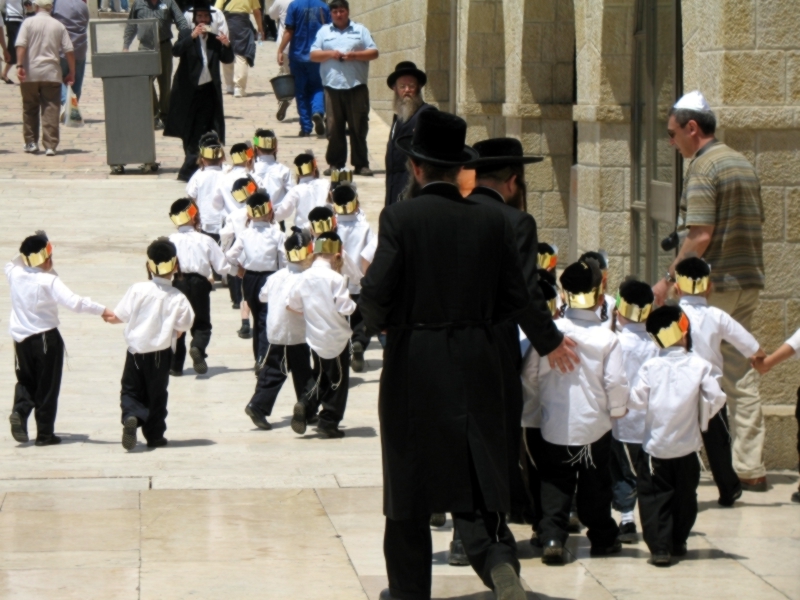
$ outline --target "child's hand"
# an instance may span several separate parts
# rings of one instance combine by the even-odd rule
[[[762,375],[763,375],[770,371],[771,367],[767,364],[764,356],[759,356],[757,355],[751,358],[751,366]]]
[[[101,316],[103,320],[107,323],[114,324],[119,324],[123,322],[118,318],[116,316],[110,309],[106,308]]]

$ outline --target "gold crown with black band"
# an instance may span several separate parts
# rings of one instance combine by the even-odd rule
[[[589,292],[583,293],[573,293],[564,291],[564,299],[569,308],[580,309],[593,309],[596,305],[600,291],[598,287]]]
[[[345,204],[343,205],[338,204],[334,203],[333,207],[335,212],[342,215],[347,215],[355,213],[358,207],[358,195],[356,194],[354,198]]]
[[[327,232],[333,231],[336,226],[336,222],[335,217],[331,217],[321,220],[309,221],[313,232],[317,235]]]
[[[556,267],[558,258],[558,254],[540,253],[538,256],[538,264],[539,268],[546,270],[550,270]]]
[[[705,276],[698,279],[694,279],[687,276],[676,274],[676,282],[680,290],[686,294],[695,295],[703,294],[707,292],[710,286],[710,276]]]
[[[631,321],[638,323],[644,322],[650,314],[653,307],[652,303],[648,304],[643,307],[626,302],[618,293],[616,303],[616,307],[619,314],[623,317]]]
[[[242,203],[246,201],[251,195],[257,191],[257,187],[256,183],[252,180],[250,180],[247,185],[241,188],[232,191],[231,193],[233,197],[237,202]]]
[[[272,203],[268,200],[261,204],[254,207],[249,205],[247,207],[247,213],[250,218],[258,218],[266,216],[272,212]]]
[[[203,159],[214,160],[223,158],[224,154],[224,148],[220,145],[215,145],[211,146],[200,147],[199,151],[200,155]]]
[[[300,177],[305,176],[313,174],[315,166],[314,160],[304,163],[299,166],[295,165],[295,171]]]
[[[290,250],[287,252],[288,260],[295,263],[304,261],[308,256],[312,254],[314,250],[314,246],[313,242],[307,245],[307,246],[297,249]]]
[[[45,247],[40,251],[25,255],[26,254],[21,254],[22,259],[25,264],[30,267],[38,267],[47,261],[52,255],[53,248],[51,243],[48,241]]]
[[[273,136],[271,137],[264,137],[256,135],[253,139],[253,144],[257,147],[264,150],[272,150],[276,149],[277,145],[277,138]]]
[[[249,160],[253,158],[254,152],[252,148],[247,148],[247,149],[236,153],[232,153],[231,157],[233,164],[237,166],[244,164]]]
[[[352,183],[353,179],[353,171],[346,169],[339,170],[332,170],[330,178],[331,183],[340,184],[348,183]]]
[[[328,239],[318,239],[314,241],[313,254],[340,254],[342,250],[342,245],[341,241]]]
[[[176,214],[170,215],[170,218],[175,225],[179,227],[187,224],[191,223],[192,219],[197,215],[198,211],[197,207],[192,202],[187,209],[181,212]]]
[[[175,268],[177,264],[177,257],[174,257],[168,261],[160,263],[156,263],[152,260],[148,259],[147,263],[150,270],[154,275],[159,276],[168,274],[172,272]]]
[[[663,328],[656,334],[649,333],[652,339],[662,348],[667,348],[677,343],[689,329],[689,321],[685,313],[682,313],[679,321],[673,322],[667,327]]]

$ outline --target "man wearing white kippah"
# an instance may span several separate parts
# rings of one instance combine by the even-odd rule
[[[723,310],[750,331],[752,324],[752,317],[759,303],[759,292],[764,288],[763,233],[764,212],[760,192],[760,183],[754,168],[747,159],[715,138],[716,118],[707,101],[699,91],[693,91],[682,97],[669,112],[668,131],[671,142],[690,163],[686,173],[678,227],[686,234],[677,256],[664,278],[654,286],[657,302],[663,304],[674,276],[675,265],[688,256],[701,256],[710,264],[713,290],[708,303]],[[746,491],[767,491],[766,473],[762,457],[765,427],[759,394],[758,379],[748,360],[728,344],[723,344],[724,368],[722,387],[729,400],[734,467]]]

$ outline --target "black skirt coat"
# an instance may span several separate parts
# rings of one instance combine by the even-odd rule
[[[172,83],[169,112],[165,126],[164,135],[170,137],[178,137],[185,141],[191,136],[192,116],[190,109],[195,91],[197,89],[203,66],[201,45],[199,38],[191,38],[191,30],[181,33],[172,50],[173,56],[181,58]],[[208,65],[216,97],[214,120],[214,129],[219,135],[221,142],[225,142],[225,129],[220,71],[220,63],[231,64],[235,58],[231,46],[224,46],[213,34],[207,36],[207,53]]]
[[[423,104],[411,118],[404,123],[400,123],[395,115],[392,125],[390,137],[388,142],[385,160],[386,176],[386,188],[385,207],[398,201],[398,197],[405,188],[409,175],[407,168],[407,156],[395,146],[395,141],[401,137],[413,134],[419,115],[426,110],[437,110],[432,106],[428,104]]]
[[[381,214],[379,240],[376,256],[363,280],[359,304],[367,327],[388,330],[379,398],[384,481],[384,512],[387,517],[398,520],[420,517],[436,512],[468,512],[474,510],[469,464],[473,462],[488,511],[508,511],[508,472],[504,396],[498,347],[493,324],[515,318],[529,303],[512,229],[499,212],[462,198],[454,185],[438,183],[427,186],[420,197],[386,207]]]

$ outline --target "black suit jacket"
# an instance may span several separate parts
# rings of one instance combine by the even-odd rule
[[[393,121],[390,136],[387,146],[385,161],[386,175],[386,188],[385,207],[398,201],[398,197],[404,189],[408,180],[409,174],[407,167],[407,155],[395,147],[395,141],[401,137],[412,135],[420,114],[427,110],[437,110],[433,106],[424,103],[406,123],[400,123],[395,114]]]

